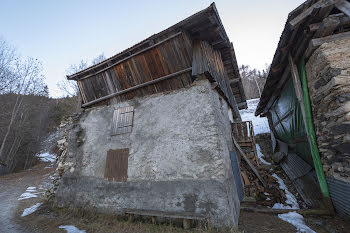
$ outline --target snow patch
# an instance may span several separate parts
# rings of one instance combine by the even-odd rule
[[[84,230],[80,230],[74,226],[72,225],[67,225],[63,226],[59,226],[60,229],[62,229],[66,230],[67,233],[86,233],[86,231]]]
[[[281,203],[275,203],[273,207],[271,208],[276,209],[299,209],[299,205],[296,198],[295,197],[292,193],[290,193],[287,187],[281,178],[279,177],[274,173],[272,176],[277,179],[278,183],[279,183],[279,187],[280,189],[285,191],[287,200],[286,201],[287,204],[290,204],[288,205],[285,205]]]
[[[256,143],[256,148],[258,157],[261,162],[266,165],[271,165],[271,163],[266,161],[266,160],[263,159],[263,156],[265,155],[262,154],[260,146],[257,144]]]
[[[51,154],[47,152],[43,153],[42,153],[36,156],[39,157],[41,161],[48,162],[55,162],[56,160],[56,156],[55,154]]]
[[[27,191],[22,194],[21,195],[18,199],[19,200],[27,199],[35,197],[39,197],[36,195],[40,193],[36,193],[37,191],[36,192],[36,187],[29,187],[25,190]]]
[[[256,117],[254,114],[260,99],[249,99],[251,100],[247,100],[247,102],[248,108],[246,109],[239,110],[241,117],[243,121],[252,121],[255,135],[263,133],[270,133],[270,130],[268,122],[266,117]]]
[[[297,228],[297,232],[304,233],[317,233],[314,231],[306,225],[304,220],[303,216],[294,211],[292,212],[291,212],[283,214],[278,214],[278,217],[284,221],[285,221],[291,224]]]
[[[21,216],[23,217],[33,213],[41,206],[41,203],[38,203],[28,208],[24,209],[24,210]]]

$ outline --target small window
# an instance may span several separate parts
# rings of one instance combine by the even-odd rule
[[[128,166],[129,148],[125,148],[123,149],[109,150],[107,153],[106,164],[104,176],[104,179],[108,181],[123,182],[127,181],[128,176],[127,172],[128,170]]]
[[[134,107],[132,106],[128,106],[130,107],[123,107],[118,109],[114,111],[113,117],[112,134],[113,135],[115,135],[129,133],[132,131],[133,121],[134,111]]]

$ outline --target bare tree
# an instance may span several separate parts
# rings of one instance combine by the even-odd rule
[[[92,65],[95,65],[105,60],[106,60],[106,58],[104,54],[105,53],[101,53],[101,54],[92,60]]]
[[[44,77],[41,75],[42,69],[41,63],[37,59],[29,58],[25,60],[21,60],[19,56],[15,52],[6,42],[2,41],[0,44],[0,54],[1,84],[2,88],[0,94],[14,96],[15,102],[9,106],[10,113],[7,120],[8,120],[7,127],[1,130],[5,133],[1,137],[0,152],[0,160],[2,164],[6,165],[9,170],[13,169],[13,165],[14,157],[18,149],[22,139],[21,134],[16,132],[16,128],[21,127],[27,119],[26,113],[29,106],[24,106],[23,102],[25,95],[48,95],[47,87],[44,83]]]
[[[16,78],[13,72],[11,72],[11,67],[12,69],[17,58],[17,57],[15,49],[8,44],[4,39],[0,37],[0,94],[4,93],[9,90],[9,88],[13,87],[13,85],[16,80]]]
[[[256,69],[252,69],[247,65],[241,65],[239,68],[245,92],[248,99],[256,98],[260,98],[261,96],[261,90],[262,90],[266,80],[268,73],[269,67],[267,66],[264,70],[260,71]]]

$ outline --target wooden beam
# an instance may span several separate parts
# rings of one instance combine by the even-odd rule
[[[308,58],[313,52],[315,50],[321,45],[324,43],[332,42],[333,41],[345,39],[349,39],[350,37],[350,31],[347,32],[335,34],[328,36],[320,38],[312,39],[309,43],[309,45],[306,51],[305,52],[305,58]]]
[[[250,167],[261,182],[266,189],[267,187],[267,186],[262,178],[259,173],[251,162],[250,160],[245,154],[236,140],[232,135],[232,139],[236,148],[237,148],[239,152]]]
[[[313,46],[316,47],[317,47],[323,44],[323,43],[330,42],[338,40],[346,39],[350,38],[350,31],[342,33],[341,33],[328,36],[320,38],[312,39],[311,41]]]
[[[279,214],[288,213],[294,211],[302,215],[307,215],[326,216],[330,216],[332,215],[328,210],[324,209],[278,209],[266,208],[248,207],[244,206],[240,208],[242,211],[259,213],[274,214]]]
[[[340,14],[329,15],[328,18],[333,19],[337,19],[339,20],[339,24],[338,27],[341,26],[345,25],[350,24],[350,17],[347,16],[342,13],[338,13]],[[321,26],[323,22],[319,22],[319,23],[310,24],[309,27],[308,31],[312,33],[316,32]]]
[[[291,68],[291,70],[292,78],[296,95],[300,106],[304,124],[305,128],[307,124],[306,119],[305,107],[304,100],[303,92],[302,87],[300,80],[299,74],[296,66],[294,63],[293,59],[290,54],[289,55],[288,60],[289,58],[289,64]],[[312,145],[310,136],[307,130],[306,134],[310,148],[312,148]]]
[[[270,99],[266,105],[263,111],[263,114],[266,114],[273,104],[279,95],[280,91],[281,92],[284,85],[287,80],[288,80],[290,72],[290,68],[288,64],[285,69],[279,81],[274,89],[274,91]]]
[[[340,21],[339,19],[334,17],[332,18],[328,17],[323,20],[321,25],[315,33],[313,37],[314,38],[318,38],[327,36],[331,35],[338,25],[339,25]]]
[[[289,64],[291,68],[291,74],[294,86],[295,91],[298,101],[299,102],[303,118],[304,124],[306,127],[306,119],[305,110],[304,99],[303,95],[302,88],[298,71],[296,66],[290,54],[288,56]]]
[[[339,0],[341,1],[338,1],[335,5],[338,9],[348,16],[350,17],[350,3],[348,1],[344,0]]]
[[[294,18],[289,22],[291,29],[293,29],[300,24],[304,22],[305,19],[312,15],[321,8],[329,7],[332,5],[334,5],[334,0],[322,0],[317,2],[305,10],[300,14]]]
[[[192,67],[190,67],[185,69],[168,75],[155,79],[151,81],[140,84],[129,88],[124,90],[119,91],[115,93],[102,97],[89,102],[82,105],[82,107],[86,107],[90,105],[95,104],[104,100],[109,99],[116,96],[127,93],[134,90],[144,87],[149,85],[154,84],[167,79],[177,76],[184,73],[192,71]]]
[[[112,67],[117,65],[131,58],[147,51],[159,45],[164,43],[169,40],[174,38],[182,34],[182,32],[178,32],[159,42],[138,52],[135,53],[125,58],[113,63],[108,65],[107,67],[92,74],[86,76],[79,79],[80,80],[86,79],[92,77],[109,69]],[[72,76],[67,76],[68,79],[73,79],[75,75],[70,75]]]

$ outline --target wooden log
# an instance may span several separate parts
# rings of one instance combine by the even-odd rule
[[[288,213],[294,211],[295,211],[300,214],[305,216],[306,215],[328,216],[329,216],[333,215],[327,210],[325,209],[278,209],[266,208],[246,207],[240,207],[241,211],[258,213],[277,214],[281,214]]]
[[[239,152],[245,160],[254,173],[258,178],[265,188],[267,188],[267,186],[262,178],[259,173],[249,159],[245,154],[233,136],[232,138],[234,143]]]

